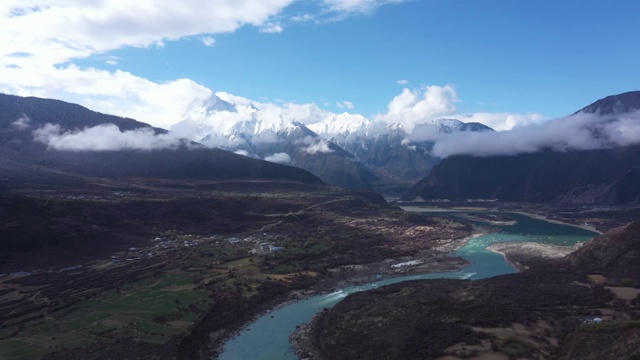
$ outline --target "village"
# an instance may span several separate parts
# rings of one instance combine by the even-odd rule
[[[148,246],[132,247],[125,251],[118,252],[111,255],[107,263],[100,261],[85,265],[75,265],[57,269],[35,269],[27,271],[22,270],[9,273],[0,274],[0,278],[19,278],[41,273],[67,272],[91,266],[104,268],[111,266],[121,266],[132,262],[159,257],[169,258],[176,254],[178,250],[203,246],[231,247],[237,250],[246,250],[248,254],[256,256],[264,256],[276,252],[282,251],[283,247],[275,245],[271,234],[267,233],[248,235],[243,237],[233,236],[225,238],[221,235],[203,236],[178,234],[173,231],[168,231],[162,235],[155,237]]]

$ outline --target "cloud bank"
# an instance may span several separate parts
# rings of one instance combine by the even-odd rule
[[[68,0],[64,1],[48,0],[3,0],[0,6],[0,31],[3,35],[0,39],[0,57],[18,53],[24,58],[35,60],[40,63],[59,64],[70,60],[125,47],[140,47],[161,46],[166,41],[171,41],[190,36],[233,32],[246,24],[258,27],[269,26],[269,20],[295,1],[293,0],[210,0],[206,1],[186,0],[178,2],[156,1],[129,1],[125,0],[103,1]]]
[[[640,144],[640,111],[621,115],[614,118],[592,114],[581,113],[567,117],[553,120],[542,124],[519,127],[508,131],[479,133],[467,132],[441,136],[437,139],[432,151],[434,155],[444,158],[453,155],[493,156],[532,153],[547,150],[557,151],[586,150],[602,149]]]
[[[67,131],[63,130],[60,125],[47,123],[46,125],[33,131],[32,134],[35,141],[46,145],[50,149],[64,151],[108,151],[131,150],[141,150],[148,151],[158,149],[174,149],[187,142],[170,133],[160,134],[156,134],[152,128],[142,128],[131,130],[122,131],[114,124],[104,124],[93,127],[88,127],[81,130]]]
[[[292,160],[290,156],[286,153],[282,152],[283,153],[275,153],[271,155],[264,158],[264,160],[271,162],[282,164],[289,164]]]
[[[423,86],[416,89],[404,88],[400,94],[396,96],[389,102],[386,113],[376,115],[373,119],[392,124],[400,123],[407,132],[411,133],[416,126],[426,123],[433,119],[447,117],[458,119],[464,122],[478,122],[488,126],[498,131],[509,130],[519,126],[540,123],[546,120],[542,115],[534,113],[528,114],[498,113],[461,113],[456,105],[462,102],[459,98],[455,87],[450,84],[442,86],[435,85]],[[402,80],[397,82],[404,85],[406,81]]]
[[[323,3],[328,11],[342,14],[363,13],[369,13],[382,6],[389,4],[399,4],[408,0],[322,0]]]
[[[162,47],[169,42],[190,38],[200,42],[205,46],[215,46],[215,34],[230,33],[249,25],[261,32],[276,33],[284,31],[290,22],[311,21],[322,22],[369,14],[383,6],[402,3],[406,0],[326,0],[306,4],[312,13],[292,16],[288,12],[291,5],[301,0],[223,0],[167,2],[157,1],[135,2],[123,0],[103,1],[69,0],[2,0],[0,4],[0,76],[0,92],[25,96],[34,96],[59,99],[80,104],[94,110],[115,115],[130,117],[167,129],[177,122],[194,100],[208,98],[213,91],[189,79],[176,79],[160,82],[147,79],[125,71],[114,69],[121,59],[107,52],[125,48],[147,48]],[[452,85],[446,85],[404,90],[390,102],[386,113],[377,116],[381,121],[402,123],[409,129],[427,118],[456,113],[457,95]],[[294,102],[255,102],[244,99],[247,103],[254,103],[265,113],[275,113],[306,124],[315,123],[333,114],[314,103],[299,104]],[[512,114],[486,114],[477,118],[498,129],[509,129],[520,123],[526,123],[530,118]],[[72,61],[102,55],[102,60],[109,70],[74,65]],[[354,104],[348,101],[341,101],[335,106],[345,109],[353,109]],[[240,103],[240,97],[228,94],[236,102]],[[399,79],[398,84],[407,85],[408,81]]]

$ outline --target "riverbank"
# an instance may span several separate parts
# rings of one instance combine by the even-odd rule
[[[485,248],[488,250],[503,256],[504,260],[519,272],[525,270],[534,264],[543,261],[554,259],[561,258],[575,251],[585,243],[579,243],[572,246],[563,246],[531,242],[524,242],[520,243],[495,243]]]
[[[458,214],[454,215],[455,216],[463,219],[477,222],[481,222],[489,224],[493,226],[511,226],[517,224],[517,221],[503,216],[495,215],[478,216],[478,215],[466,213]]]
[[[248,317],[234,328],[227,331],[211,334],[213,345],[208,352],[216,358],[222,354],[225,344],[239,335],[244,331],[248,331],[247,326],[263,316],[267,316],[278,309],[312,297],[334,293],[343,288],[372,283],[385,279],[390,279],[415,275],[435,273],[462,271],[469,263],[460,257],[450,257],[444,254],[433,257],[423,257],[417,256],[394,259],[388,259],[382,262],[362,265],[348,265],[334,270],[332,275],[313,285],[308,289],[291,291],[286,297],[279,298],[262,305],[260,310],[256,311],[252,316]],[[391,267],[395,265],[402,265],[408,262],[413,262],[409,265]],[[469,236],[469,240],[474,237]]]
[[[327,310],[326,308],[314,315],[311,321],[298,325],[293,333],[289,337],[290,344],[297,357],[302,360],[311,360],[322,359],[316,350],[310,337],[312,326],[317,317],[322,315]],[[462,271],[469,262],[461,258],[453,257],[446,257],[449,259],[458,259],[463,260],[457,268],[451,268],[446,270],[432,266],[429,271],[418,271],[417,269],[426,270],[419,266],[424,264],[416,263],[412,260],[402,263],[398,263],[390,266],[390,268],[400,268],[407,266],[407,271],[400,273],[396,272],[392,273],[387,272],[387,275],[393,275],[389,278],[411,275],[412,274],[421,274]],[[484,227],[480,227],[473,225],[474,230],[471,235],[461,239],[457,239],[446,244],[439,245],[437,249],[447,254],[447,255],[463,247],[471,240],[493,233],[493,229]],[[360,285],[357,280],[350,285]]]
[[[589,225],[583,225],[570,223],[558,220],[548,217],[548,215],[542,215],[528,212],[520,211],[511,211],[514,213],[520,214],[539,220],[541,220],[556,224],[565,225],[579,228],[597,233],[601,235],[604,233],[598,230],[597,230],[595,226]]]
[[[221,355],[226,343],[240,335],[245,331],[251,331],[246,327],[260,318],[266,316],[281,308],[313,297],[335,293],[340,289],[367,284],[394,278],[435,273],[452,273],[459,272],[469,264],[464,258],[448,256],[449,254],[465,245],[471,240],[489,233],[494,229],[473,226],[471,235],[459,239],[443,240],[429,250],[422,251],[410,256],[405,256],[367,264],[351,265],[342,266],[338,268],[330,269],[327,276],[306,290],[296,290],[291,292],[284,298],[276,299],[268,304],[264,304],[262,309],[233,329],[229,329],[222,337],[218,333],[210,353],[216,357]]]
[[[522,240],[523,231],[533,231],[529,238],[539,240],[542,236],[546,241],[548,236],[543,236],[531,228],[531,222],[542,221],[559,225],[541,225],[541,230],[550,230],[549,239],[556,230],[556,226],[569,226],[575,230],[565,230],[572,234],[576,233],[583,237],[582,241],[589,240],[589,235],[578,229],[579,227],[563,223],[525,214],[518,215],[511,211],[517,219],[517,224],[503,227],[501,232],[473,244],[466,252],[462,252],[463,256],[471,261],[471,265],[465,270],[474,274],[484,274],[481,276],[493,276],[502,274],[495,272],[496,266],[492,264],[483,269],[480,262],[497,257],[493,256],[487,257],[480,253],[492,252],[501,254],[499,262],[504,262],[501,269],[514,269],[519,272],[535,264],[542,264],[553,258],[558,258],[574,251],[581,245],[569,246],[554,245],[530,241],[518,243],[507,243],[513,239]],[[289,339],[296,352],[300,359],[321,359],[314,347],[315,337],[313,325],[299,325]],[[570,239],[556,239],[556,244],[573,243],[575,235],[569,235],[564,231],[559,231]],[[310,323],[318,322],[322,313],[318,313]],[[497,243],[487,246],[491,241],[499,241]],[[535,220],[523,220],[525,216]],[[418,211],[424,210],[416,208],[411,210]],[[443,211],[440,208],[437,212]]]
[[[525,211],[506,209],[503,210],[496,207],[454,207],[450,208],[444,207],[424,207],[412,205],[407,206],[400,206],[401,209],[412,212],[430,212],[434,213],[443,212],[455,213],[476,212],[499,212],[520,214],[539,220],[561,225],[565,225],[575,227],[594,232],[600,234],[604,234],[593,225],[578,224],[562,221],[552,218],[550,214],[542,214],[529,212]],[[485,221],[491,224],[491,222],[485,219],[473,219],[467,218],[470,220],[474,220]],[[505,224],[497,223],[493,225],[511,225],[509,224]]]

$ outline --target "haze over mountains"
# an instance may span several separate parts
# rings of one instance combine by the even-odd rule
[[[450,155],[435,167],[430,174],[414,186],[403,198],[408,199],[419,197],[426,199],[494,199],[509,201],[528,201],[535,202],[556,201],[568,203],[605,204],[638,203],[640,199],[640,140],[640,92],[636,91],[608,97],[597,101],[568,117],[551,121],[539,127],[518,129],[488,137],[481,134],[466,134],[463,142],[439,141],[434,148],[434,152],[443,156]]]
[[[208,100],[194,103],[178,123],[171,127],[171,131],[203,144],[228,150],[251,157],[289,164],[308,170],[328,183],[347,188],[368,188],[376,186],[374,182],[399,182],[406,185],[414,182],[424,176],[440,160],[430,153],[435,140],[442,136],[462,132],[476,132],[493,131],[489,127],[476,123],[466,123],[453,119],[430,119],[410,129],[405,129],[402,124],[371,120],[357,114],[331,114],[321,119],[291,119],[283,115],[268,111],[262,111],[251,104],[239,104],[226,101],[213,94]]]
[[[466,123],[453,119],[430,119],[407,130],[402,124],[391,124],[347,113],[314,120],[305,119],[309,124],[261,110],[250,104],[234,104],[214,95],[203,102],[196,102],[169,131],[129,119],[96,113],[80,106],[59,101],[0,95],[2,155],[0,165],[4,170],[4,183],[27,178],[76,178],[80,176],[118,177],[129,176],[204,179],[241,178],[286,179],[307,182],[319,182],[317,178],[294,167],[306,170],[329,184],[351,189],[371,188],[393,192],[416,183],[405,195],[403,199],[496,199],[510,201],[551,201],[604,204],[635,203],[640,201],[640,92],[631,92],[602,99],[565,118],[553,120],[541,125],[496,132],[480,123]],[[32,174],[48,174],[37,177]]]
[[[49,184],[66,184],[83,183],[87,177],[121,178],[126,177],[139,177],[173,179],[203,179],[214,180],[237,179],[260,179],[320,184],[320,180],[308,172],[293,167],[252,159],[221,150],[208,148],[185,140],[165,131],[134,120],[97,113],[80,106],[55,100],[22,97],[0,94],[0,187],[10,188],[28,183]]]
[[[302,123],[261,111],[252,105],[231,104],[214,95],[203,103],[196,103],[184,114],[183,119],[167,131],[134,120],[96,113],[80,106],[53,100],[2,95],[0,99],[2,112],[2,161],[6,182],[29,178],[63,177],[68,180],[77,176],[140,176],[170,178],[281,178],[311,179],[289,167],[274,166],[250,159],[264,159],[271,163],[296,166],[307,170],[328,183],[351,189],[370,188],[380,181],[396,181],[407,187],[428,172],[438,159],[430,155],[433,139],[441,135],[464,131],[492,131],[482,124],[467,124],[451,119],[435,120],[416,127],[409,133],[401,125],[372,121],[359,115],[344,114],[327,118],[308,126]],[[235,155],[214,148],[234,151]]]

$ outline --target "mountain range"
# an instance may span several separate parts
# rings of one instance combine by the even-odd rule
[[[180,121],[171,127],[171,131],[205,145],[235,152],[246,156],[293,165],[309,171],[318,176],[327,183],[351,189],[366,188],[376,188],[380,190],[390,183],[397,184],[404,190],[411,184],[426,175],[440,159],[431,154],[432,139],[425,140],[421,138],[467,131],[478,132],[493,130],[479,123],[466,123],[453,119],[432,119],[408,131],[400,124],[389,124],[368,119],[361,115],[347,113],[330,115],[319,121],[307,124],[267,111],[262,111],[252,104],[246,105],[231,103],[213,94],[209,99],[194,103],[185,113]]]
[[[272,181],[288,181],[312,184],[322,184],[321,180],[306,171],[294,167],[253,159],[222,150],[209,148],[180,138],[161,129],[130,119],[97,113],[78,105],[53,100],[0,94],[0,191],[31,184],[37,186],[54,184],[63,185],[84,184],[92,178],[118,178],[137,177],[192,180],[262,179]]]
[[[556,202],[584,204],[623,204],[640,202],[640,149],[636,134],[639,129],[640,92],[630,92],[601,99],[565,118],[553,120],[547,128],[496,133],[482,124],[466,123],[453,119],[431,119],[408,130],[401,124],[389,124],[346,113],[332,115],[308,125],[249,105],[234,104],[214,95],[203,102],[196,102],[169,131],[130,119],[97,113],[80,106],[55,100],[0,95],[0,190],[26,183],[85,183],[88,177],[118,178],[135,177],[174,179],[265,179],[330,184],[349,189],[373,188],[388,195],[413,185],[404,195],[404,200],[425,199],[495,199],[507,201]],[[528,151],[512,153],[492,153],[506,138],[509,146]],[[447,151],[472,144],[468,153],[447,155]],[[552,139],[539,145],[534,143],[544,137]]]

